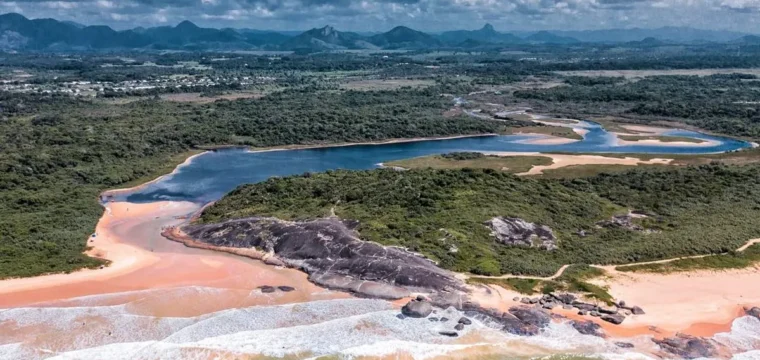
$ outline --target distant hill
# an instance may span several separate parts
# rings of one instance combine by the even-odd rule
[[[0,15],[0,51],[31,50],[50,51],[116,49],[178,49],[182,50],[249,49],[317,51],[353,49],[429,49],[446,46],[471,49],[478,48],[492,48],[508,44],[547,44],[572,45],[585,42],[596,43],[619,43],[623,46],[634,47],[654,47],[672,44],[699,42],[718,42],[738,44],[758,44],[759,37],[735,32],[706,30],[678,27],[666,27],[655,29],[621,29],[578,31],[551,31],[504,33],[496,31],[490,23],[477,30],[464,30],[448,31],[435,36],[400,25],[387,32],[374,34],[339,31],[330,26],[312,29],[304,32],[224,28],[220,29],[200,27],[189,21],[184,21],[175,26],[166,26],[118,31],[104,25],[88,26],[69,21],[60,21],[53,19],[29,19],[20,14],[10,13]]]
[[[355,33],[338,31],[329,25],[324,27],[312,29],[290,39],[281,44],[281,48],[287,50],[305,49],[314,50],[360,49],[375,48],[375,46],[367,42],[363,36]]]
[[[369,37],[367,40],[378,47],[395,49],[408,48],[429,48],[442,46],[442,44],[439,40],[428,34],[402,26],[398,26],[387,32]]]
[[[683,43],[700,42],[728,42],[736,40],[747,34],[737,32],[716,30],[706,30],[683,27],[662,27],[654,29],[643,29],[639,28],[623,29],[590,30],[584,31],[550,31],[556,35],[572,37],[584,42],[597,42],[608,43],[642,41],[647,38],[655,38],[662,41]]]
[[[486,24],[482,29],[470,31],[466,30],[449,31],[441,34],[438,37],[441,41],[451,45],[462,44],[462,43],[473,44],[470,40],[479,43],[520,43],[524,40],[514,35],[507,33],[501,33],[496,31],[491,24]]]
[[[525,38],[526,41],[536,43],[559,44],[569,44],[580,43],[580,40],[570,37],[557,35],[548,31],[540,31]]]

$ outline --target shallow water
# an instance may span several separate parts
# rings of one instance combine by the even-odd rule
[[[211,152],[197,157],[189,164],[180,168],[177,172],[145,187],[135,193],[118,195],[115,199],[133,202],[150,202],[160,200],[184,200],[205,203],[216,200],[239,185],[263,181],[274,176],[285,176],[310,172],[321,172],[332,169],[350,169],[355,170],[376,168],[379,163],[415,157],[459,151],[513,152],[639,153],[690,154],[725,152],[752,146],[747,142],[683,130],[671,130],[665,134],[719,141],[715,146],[681,146],[633,145],[617,146],[613,135],[597,124],[583,121],[582,126],[589,130],[582,141],[559,145],[539,145],[523,143],[536,137],[523,135],[478,137],[373,145],[362,145],[295,150],[255,152],[238,149]]]

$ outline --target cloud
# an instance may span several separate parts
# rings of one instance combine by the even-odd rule
[[[340,29],[364,31],[384,31],[396,25],[404,25],[428,31],[437,31],[458,28],[476,29],[488,21],[501,30],[581,29],[628,27],[690,26],[701,28],[727,28],[752,32],[757,31],[757,15],[760,9],[760,0],[53,0],[0,1],[0,12],[18,12],[32,18],[49,17],[89,24],[107,24],[119,28],[175,24],[183,20],[190,20],[202,26],[300,30],[330,24]]]

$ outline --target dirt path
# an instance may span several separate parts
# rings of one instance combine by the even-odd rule
[[[520,275],[512,275],[510,274],[498,276],[479,276],[465,275],[465,279],[468,278],[475,278],[498,279],[518,279],[535,280],[539,280],[544,281],[553,280],[561,276],[564,272],[571,264],[567,264],[562,266],[554,275],[547,277],[524,276]]]
[[[619,265],[589,265],[604,270],[610,275],[621,273],[616,268],[620,266],[631,266],[657,264],[661,264],[686,259],[696,259],[714,256],[725,255],[725,253],[721,254],[711,254],[690,256],[643,262],[639,262]],[[463,274],[464,279],[472,278],[495,279],[528,279],[544,281],[554,280],[562,276],[566,269],[573,264],[565,264],[554,275],[547,277],[524,276],[507,274],[499,276],[478,276]],[[751,246],[760,242],[760,238],[752,239],[740,247],[736,249],[736,252],[740,252],[744,251]]]

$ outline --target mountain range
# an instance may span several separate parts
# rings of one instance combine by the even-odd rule
[[[477,30],[460,30],[431,34],[400,26],[383,33],[371,34],[339,31],[330,26],[312,29],[304,32],[282,32],[226,28],[220,29],[200,27],[189,21],[184,21],[175,26],[144,28],[117,31],[105,25],[87,26],[73,22],[50,19],[28,19],[21,14],[9,13],[0,16],[0,51],[30,50],[45,51],[69,50],[134,49],[172,49],[191,50],[224,49],[300,50],[313,51],[356,49],[420,49],[543,44],[571,45],[586,43],[630,43],[643,42],[649,45],[672,43],[711,42],[728,42],[757,44],[757,36],[733,32],[670,27],[655,29],[623,29],[576,31],[546,31],[507,33],[497,32],[490,23]]]

